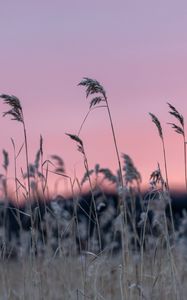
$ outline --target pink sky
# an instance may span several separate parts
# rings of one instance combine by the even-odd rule
[[[46,160],[53,153],[63,156],[69,176],[73,176],[75,170],[78,175],[83,174],[83,163],[81,155],[76,150],[76,145],[64,135],[65,131],[76,134],[84,117],[88,110],[89,104],[85,97],[85,92],[83,88],[77,87],[77,83],[85,76],[91,77],[100,81],[106,89],[112,112],[120,152],[129,154],[142,175],[144,184],[148,183],[150,173],[156,168],[158,161],[163,169],[163,163],[161,145],[156,129],[151,122],[148,112],[154,113],[161,121],[166,139],[166,146],[170,184],[184,186],[183,146],[181,137],[174,133],[166,123],[173,120],[169,115],[166,102],[170,102],[187,118],[187,87],[186,83],[187,73],[187,1],[160,0],[156,1],[119,1],[97,0],[93,2],[86,0],[72,1],[9,1],[1,1],[0,35],[1,45],[0,65],[1,69],[0,93],[13,94],[20,98],[24,111],[28,132],[30,154],[30,161],[34,160],[35,153],[38,148],[40,134],[44,136],[45,156]],[[84,141],[90,167],[98,163],[103,167],[110,167],[114,172],[117,168],[117,164],[106,110],[95,110],[86,123],[80,136]],[[14,138],[18,148],[22,144],[23,138],[20,124],[0,117],[1,135],[1,148],[9,151],[11,161],[13,165],[13,154],[10,137]],[[6,111],[7,107],[0,102],[0,112]],[[19,160],[19,167],[24,166],[24,155]]]

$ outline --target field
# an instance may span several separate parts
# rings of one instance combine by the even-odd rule
[[[96,80],[85,78],[79,84],[86,89],[86,96],[91,97],[90,104],[90,113],[94,108],[105,107],[108,114],[118,165],[118,171],[115,175],[111,170],[102,168],[97,164],[94,169],[89,169],[89,163],[81,135],[81,131],[89,114],[84,119],[77,135],[69,133],[66,134],[77,146],[84,163],[85,173],[82,180],[75,180],[79,187],[79,193],[75,192],[74,187],[75,179],[68,177],[65,173],[63,160],[57,156],[51,157],[51,161],[43,159],[43,141],[40,137],[40,148],[37,153],[34,164],[29,164],[26,124],[21,104],[17,97],[2,94],[1,98],[10,108],[3,116],[10,116],[14,121],[22,123],[24,138],[24,145],[17,154],[13,138],[12,140],[15,152],[15,199],[8,199],[8,184],[7,171],[9,164],[8,153],[4,150],[3,174],[1,174],[2,196],[2,201],[0,209],[0,254],[1,258],[0,271],[0,299],[7,300],[22,299],[33,299],[37,300],[48,299],[85,299],[106,299],[126,299],[130,300],[141,299],[185,299],[187,292],[186,281],[187,263],[186,265],[187,229],[185,206],[175,212],[168,180],[167,161],[164,138],[161,124],[156,116],[150,112],[151,119],[158,131],[163,152],[164,170],[162,171],[159,164],[150,176],[150,190],[143,193],[141,189],[141,175],[135,167],[131,158],[125,154],[120,157],[111,113],[107,95],[102,85]],[[48,191],[48,172],[54,173],[69,180],[72,190],[71,199],[64,199],[60,196],[51,200]],[[184,172],[185,182],[187,188],[186,145],[183,117],[174,106],[168,103],[170,111],[176,122],[171,124],[175,131],[183,137],[184,147]],[[22,175],[22,181],[18,180],[17,173],[17,159],[23,152],[26,160],[27,169]],[[103,187],[103,183],[113,183],[113,193],[107,193]],[[84,194],[82,188],[85,182],[88,184],[88,193]],[[20,204],[20,190],[23,197],[24,204]],[[53,171],[49,171],[49,166],[53,165]]]
[[[59,257],[55,259],[49,258],[36,259],[36,261],[31,263],[28,258],[21,261],[8,261],[1,263],[1,280],[0,299],[48,299],[46,300],[55,299],[120,299],[185,299],[186,291],[186,275],[187,270],[186,266],[186,262],[179,252],[174,260],[177,265],[175,275],[173,279],[171,262],[166,251],[159,251],[155,258],[145,255],[145,260],[142,280],[140,274],[140,265],[141,259],[138,253],[129,259],[127,266],[123,269],[121,256],[112,257],[104,255],[94,261],[89,255],[84,255],[77,257]]]

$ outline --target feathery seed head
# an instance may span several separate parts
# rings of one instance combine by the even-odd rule
[[[43,138],[41,134],[40,137],[40,154],[43,155]]]
[[[83,185],[94,172],[97,177],[100,171],[100,165],[98,164],[96,164],[94,168],[95,169],[92,169],[88,171],[86,171],[81,181],[81,185]]]
[[[124,176],[126,184],[131,184],[134,180],[138,182],[141,182],[141,176],[140,174],[134,165],[134,164],[131,158],[126,154],[122,154],[122,158],[124,159],[124,167],[123,165]]]
[[[38,150],[36,154],[35,159],[34,165],[37,170],[39,167],[40,154],[40,150]]]
[[[168,112],[175,117],[179,122],[181,125],[183,129],[184,127],[184,119],[183,115],[181,115],[175,107],[169,103],[167,103],[169,107],[169,108],[172,110]]]
[[[117,183],[118,182],[118,178],[112,173],[110,169],[106,168],[102,168],[98,171],[104,175],[104,178],[113,183]]]
[[[77,142],[78,147],[78,151],[82,153],[84,156],[85,154],[83,142],[77,135],[70,134],[66,133],[67,137],[68,136],[73,140]]]
[[[106,102],[106,93],[102,85],[96,80],[90,78],[84,77],[82,81],[77,85],[81,86],[85,86],[86,88],[86,97],[90,96],[90,95],[99,93],[102,95],[100,96],[94,97],[90,102],[90,108],[98,104],[102,101]]]
[[[78,85],[83,86],[87,87],[86,88],[86,95],[87,97],[92,94],[99,93],[100,93],[104,96],[102,97],[106,97],[106,93],[103,87],[97,80],[85,77],[83,79]]]
[[[3,113],[3,116],[10,115],[12,118],[12,120],[15,120],[23,123],[23,116],[22,107],[20,101],[16,96],[3,94],[0,96],[4,101],[4,103],[9,105],[12,108],[8,111]]]
[[[54,161],[55,160],[57,166],[55,172],[58,173],[65,173],[64,161],[63,160],[60,156],[56,155],[51,155],[51,157]]]
[[[167,103],[169,107],[172,110],[168,112],[177,119],[181,126],[179,126],[174,123],[167,123],[170,124],[175,131],[176,132],[179,134],[183,135],[183,137],[185,136],[184,127],[184,120],[183,116],[179,113],[175,107],[169,103]]]
[[[158,163],[158,168],[152,172],[150,176],[150,180],[149,182],[151,186],[151,188],[157,188],[157,185],[160,184],[163,186],[161,187],[166,187],[166,184],[162,176],[159,164]]]
[[[4,163],[3,161],[3,167],[5,170],[6,171],[7,171],[9,163],[9,156],[7,151],[3,149],[2,153],[3,152]]]
[[[154,114],[150,113],[149,112],[150,117],[151,115],[152,121],[156,126],[158,130],[160,138],[163,139],[163,135],[162,128],[160,122],[156,116]]]
[[[170,124],[175,131],[176,132],[179,134],[183,135],[184,137],[184,132],[183,128],[180,128],[182,127],[175,125],[177,124],[171,123],[167,123]]]
[[[100,165],[98,164],[96,164],[94,168],[95,173],[98,174],[100,170]]]
[[[100,103],[102,101],[106,101],[101,97],[97,97],[93,98],[90,102],[90,108],[91,108],[96,105]]]
[[[86,171],[81,181],[81,185],[83,185],[94,172],[94,170],[93,169],[89,170],[87,173]]]

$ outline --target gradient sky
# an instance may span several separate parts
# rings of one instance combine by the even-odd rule
[[[155,1],[130,1],[88,0],[18,1],[0,0],[0,7],[1,14],[0,23],[0,69],[1,73],[0,88],[0,93],[14,94],[20,98],[24,111],[28,132],[30,161],[33,161],[39,144],[39,135],[43,134],[46,160],[53,153],[63,156],[66,166],[67,173],[71,176],[76,172],[77,176],[83,175],[83,163],[81,155],[76,151],[76,145],[63,133],[67,132],[76,134],[84,117],[88,110],[89,104],[85,97],[85,90],[76,84],[85,76],[94,78],[100,81],[106,89],[110,104],[120,152],[129,154],[142,175],[144,184],[148,183],[150,174],[157,166],[158,161],[163,169],[162,149],[157,131],[150,119],[148,112],[152,112],[160,119],[165,135],[169,177],[170,184],[184,186],[183,144],[181,136],[175,134],[166,123],[173,121],[168,112],[166,102],[170,102],[187,118],[187,5],[186,1],[159,0]],[[93,111],[81,132],[81,137],[84,141],[90,167],[98,163],[103,167],[109,167],[114,171],[118,168],[106,110],[102,109]],[[10,137],[14,138],[18,149],[22,143],[23,138],[20,124],[5,118],[0,118],[1,134],[1,148],[8,150],[13,165],[13,153]],[[18,160],[19,167],[24,167],[24,154]],[[0,102],[0,112],[6,111],[7,107]]]

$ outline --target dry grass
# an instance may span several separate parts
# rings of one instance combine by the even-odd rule
[[[140,286],[140,257],[138,254],[129,257],[128,266],[122,271],[121,256],[111,257],[104,255],[94,260],[92,256],[88,254],[81,257],[61,257],[54,259],[37,259],[34,264],[30,264],[29,260],[2,262],[0,268],[0,299],[15,299],[40,300],[44,299],[48,300],[55,299],[53,300],[70,299],[74,300],[93,299],[101,299],[112,300],[125,299],[134,300],[143,299],[162,300],[169,299],[173,300],[178,299],[184,299],[187,292],[186,282],[187,276],[187,263],[178,255],[176,259],[178,273],[176,280],[176,288],[173,284],[170,263],[167,256],[167,252],[162,249],[157,249],[157,253],[153,254],[145,255],[143,282]],[[86,275],[82,269],[82,265],[87,265],[86,270]]]
[[[17,160],[22,148],[16,155],[16,148],[13,138],[16,195],[18,200],[18,186],[26,192],[25,198],[30,204],[30,209],[27,215],[30,216],[31,221],[30,236],[31,246],[24,255],[20,252],[16,260],[1,256],[0,273],[0,299],[7,300],[56,300],[60,299],[84,300],[88,299],[99,300],[144,300],[186,299],[187,289],[186,283],[187,277],[187,261],[186,253],[187,241],[186,234],[187,222],[183,221],[178,231],[175,233],[168,179],[165,146],[163,132],[160,122],[154,114],[150,113],[153,122],[157,128],[162,143],[166,180],[162,176],[159,164],[157,170],[152,173],[151,178],[152,189],[143,200],[140,187],[141,177],[132,160],[127,154],[123,154],[124,168],[121,164],[111,113],[106,92],[101,84],[96,80],[85,78],[78,84],[86,88],[86,97],[93,97],[90,102],[90,108],[89,112],[95,108],[104,107],[100,104],[103,102],[108,114],[119,168],[117,175],[113,174],[109,169],[100,167],[97,163],[94,169],[90,169],[84,147],[84,143],[80,137],[81,130],[89,114],[85,118],[77,135],[66,134],[77,143],[78,149],[82,155],[86,173],[83,178],[80,188],[84,182],[88,180],[94,206],[95,220],[97,230],[99,247],[95,252],[90,249],[82,251],[77,219],[77,199],[74,193],[74,181],[65,172],[64,162],[62,158],[56,155],[51,156],[52,161],[44,161],[43,154],[43,139],[40,137],[40,148],[36,155],[35,163],[30,165],[28,160],[27,137],[22,107],[18,98],[14,96],[2,95],[0,97],[12,108],[3,115],[9,115],[15,120],[22,123],[23,127],[27,172],[23,174],[23,183],[17,179]],[[64,242],[61,238],[63,232],[58,232],[59,245],[55,252],[51,252],[49,245],[51,241],[44,242],[45,250],[43,254],[35,255],[34,249],[36,241],[31,203],[31,191],[38,202],[39,190],[39,184],[41,184],[40,190],[45,203],[49,168],[49,164],[54,167],[53,173],[66,177],[70,180],[74,201],[73,216],[70,221],[73,233],[68,247],[71,251],[65,252]],[[118,214],[115,220],[115,225],[120,233],[121,245],[119,252],[115,255],[106,249],[102,250],[100,231],[100,225],[102,221],[98,219],[92,178],[95,174],[97,183],[107,180],[113,183],[118,194]],[[171,123],[176,132],[183,136],[184,146],[185,181],[187,187],[186,154],[186,146],[183,116],[169,103],[170,114],[176,118],[181,126]],[[5,172],[0,178],[4,183],[4,199],[7,199],[7,171],[9,163],[8,154],[4,149],[3,153],[4,159],[3,167]],[[136,214],[136,204],[135,197],[137,193],[140,200],[142,212],[137,225]],[[47,236],[52,238],[51,222],[46,223]],[[78,252],[74,233],[78,232],[79,250]],[[165,211],[167,204],[170,209],[170,218],[167,218]],[[149,221],[149,211],[154,213],[151,227]],[[1,250],[6,247],[6,239],[2,239]],[[18,209],[17,218],[18,224],[21,224],[20,217]],[[27,186],[24,185],[24,178],[27,178]],[[42,219],[39,210],[39,221]],[[126,205],[130,198],[130,206]],[[45,204],[45,213],[48,211]],[[22,234],[24,229],[20,228]],[[156,229],[156,234],[152,231]]]

